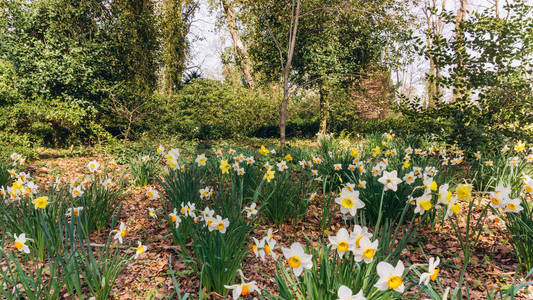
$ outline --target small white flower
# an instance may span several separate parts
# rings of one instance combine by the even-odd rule
[[[279,162],[277,165],[279,171],[281,172],[287,169],[288,168],[286,163],[283,159],[283,161]]]
[[[121,221],[119,228],[119,229],[116,234],[115,233],[114,239],[118,239],[121,245],[123,243],[123,239],[125,236],[127,232],[127,226],[122,222]]]
[[[247,214],[247,218],[251,218],[252,216],[257,214],[258,212],[258,210],[256,208],[256,203],[254,202],[255,203],[251,203],[250,206],[245,206],[244,209]]]
[[[353,251],[355,247],[355,239],[353,239],[345,228],[340,228],[336,235],[337,236],[330,236],[328,237],[329,241],[329,246],[337,250],[337,252],[340,258],[343,258],[344,254],[348,251]]]
[[[378,246],[379,242],[380,241],[376,240],[372,242],[366,237],[362,237],[359,242],[360,247],[356,249],[355,254],[355,261],[359,262],[363,260],[368,264],[372,261],[377,251]]]
[[[254,292],[256,292],[260,294],[260,290],[257,285],[255,281],[248,282],[244,282],[244,277],[241,270],[238,270],[241,276],[241,280],[242,282],[241,284],[231,285],[224,285],[225,288],[228,289],[232,290],[232,294],[233,300],[237,300],[240,296],[244,296],[249,295]]]
[[[113,187],[114,184],[112,180],[110,179],[106,179],[103,183],[104,188],[107,190],[108,190],[112,187]]]
[[[377,266],[377,271],[379,278],[378,282],[374,285],[378,290],[382,291],[390,289],[402,293],[405,287],[402,276],[403,276],[404,268],[403,262],[399,261],[395,267],[390,264],[386,262],[379,262]]]
[[[151,200],[155,200],[159,198],[159,194],[157,190],[152,187],[149,187],[145,195]]]
[[[397,171],[395,170],[391,172],[383,171],[383,176],[377,180],[384,185],[385,192],[387,190],[397,191],[397,185],[403,181],[397,177]]]
[[[342,164],[334,164],[334,170],[338,171],[341,170],[342,170]]]
[[[205,166],[207,161],[207,159],[205,155],[206,154],[201,154],[196,157],[195,162],[196,162],[198,166]]]
[[[365,203],[359,199],[359,191],[350,191],[345,188],[343,188],[339,197],[335,199],[335,202],[341,206],[340,209],[343,214],[349,213],[351,216],[355,216],[357,210],[365,206]]]
[[[136,249],[136,253],[134,257],[136,259],[147,250],[147,247],[143,245],[142,244],[139,240],[138,243],[138,245]]]
[[[423,284],[427,286],[428,285],[430,280],[435,281],[437,277],[439,272],[439,268],[436,267],[440,264],[440,259],[438,256],[436,259],[432,257],[429,259],[428,268],[428,272],[423,273],[420,275],[419,284]]]
[[[337,294],[339,298],[336,300],[365,300],[367,299],[363,296],[363,292],[361,289],[358,293],[354,295],[352,295],[352,290],[347,287],[343,285],[342,284],[339,288],[338,293],[339,294]]]
[[[93,173],[96,172],[100,165],[96,160],[93,160],[88,163],[87,167],[89,170],[89,171]]]
[[[67,213],[65,214],[67,217],[74,216],[78,216],[79,214],[84,208],[84,207],[79,206],[81,207],[76,207],[68,208]]]
[[[311,269],[313,265],[312,260],[312,255],[306,254],[301,244],[295,241],[290,248],[282,248],[282,252],[290,267],[294,273],[297,277],[301,275],[304,269]]]
[[[21,233],[18,237],[15,233],[14,236],[14,238],[15,240],[13,245],[18,251],[23,252],[27,254],[31,253],[30,252],[29,248],[26,244],[27,241],[32,239],[28,239],[25,237],[25,233]]]
[[[150,207],[148,208],[147,208],[149,216],[155,219],[157,219],[157,215],[154,208]]]

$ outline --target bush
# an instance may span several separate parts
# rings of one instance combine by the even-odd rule
[[[205,80],[195,80],[190,84],[185,85],[176,95],[170,98],[161,97],[158,101],[161,108],[157,116],[149,126],[154,133],[178,134],[185,138],[215,139],[236,136],[249,135],[265,124],[276,124],[277,109],[273,102],[261,97],[242,87],[207,79]]]

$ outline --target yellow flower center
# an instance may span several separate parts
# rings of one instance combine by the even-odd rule
[[[48,197],[44,196],[42,197],[38,197],[40,198],[35,199],[34,204],[35,204],[35,208],[42,209],[46,208],[46,207],[48,203]]]
[[[94,169],[95,167],[94,163],[93,165],[92,163],[90,166],[91,169]]]
[[[122,229],[120,233],[121,237],[125,237],[125,236],[127,232],[127,231],[125,228],[123,231]]]
[[[347,242],[345,241],[341,241],[338,243],[337,250],[340,252],[345,252],[347,251],[349,246]]]
[[[301,264],[301,259],[297,256],[292,256],[288,259],[288,263],[291,268],[298,268]]]
[[[225,227],[224,223],[220,221],[220,222],[217,223],[217,229],[219,230],[223,230]]]
[[[14,244],[15,248],[18,250],[22,249],[23,245],[24,244],[18,241],[15,241]]]
[[[143,245],[139,245],[141,246],[138,246],[136,250],[138,254],[143,254],[145,251],[145,247]]]
[[[453,213],[458,214],[460,209],[460,206],[457,204],[455,204],[451,206],[450,209]]]
[[[243,284],[242,287],[241,291],[241,295],[250,295],[251,293],[251,292],[248,285],[247,284]]]
[[[429,200],[425,201],[421,201],[420,203],[420,206],[426,211],[430,209],[431,207],[431,201]]]
[[[182,207],[180,210],[181,213],[184,214],[188,211],[187,210],[185,207]]]
[[[439,268],[435,268],[433,272],[430,276],[430,279],[433,281],[435,281],[438,275],[440,270]]]
[[[500,201],[499,198],[495,197],[494,196],[491,200],[491,203],[495,205],[499,205]]]
[[[375,249],[371,248],[368,248],[364,250],[363,254],[365,258],[369,259],[374,257],[375,253]]]
[[[352,198],[346,197],[342,199],[342,204],[345,208],[349,208],[349,209],[353,207],[354,203]]]
[[[430,186],[430,189],[434,191],[436,191],[438,187],[436,182],[434,181],[433,180]]]
[[[267,245],[269,244],[265,245],[265,253],[268,254],[270,253],[271,249],[269,245]]]
[[[75,208],[74,210],[73,208],[73,214],[76,216],[78,216],[79,212],[79,210]]]
[[[516,205],[515,204],[511,202],[512,203],[508,203],[508,209],[514,211],[516,209]]]
[[[153,197],[153,192],[151,191],[148,192],[148,197],[151,197],[149,198]]]
[[[533,186],[528,186],[530,185],[526,186],[525,190],[527,190],[525,191],[529,193],[533,192]]]
[[[389,276],[388,283],[389,288],[394,290],[401,286],[403,281],[401,277],[394,275],[390,277]]]
[[[255,245],[252,245],[252,251],[254,251],[255,252],[257,248],[257,245],[253,244]]]
[[[73,193],[75,196],[79,195],[79,192],[76,188],[74,191],[73,189]]]
[[[209,219],[211,220],[208,220],[207,225],[210,226],[212,225],[210,224],[212,224],[214,220],[213,219]]]
[[[171,222],[174,222],[172,223],[176,222],[177,219],[176,216],[172,215],[171,218]]]

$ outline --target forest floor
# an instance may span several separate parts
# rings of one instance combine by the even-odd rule
[[[138,240],[147,246],[147,251],[137,260],[128,265],[119,276],[112,293],[118,299],[165,299],[172,293],[174,286],[169,271],[169,257],[172,256],[171,266],[177,275],[181,292],[191,292],[193,299],[197,298],[199,282],[198,275],[191,272],[178,256],[165,220],[151,218],[148,214],[148,207],[155,208],[161,215],[165,213],[160,200],[149,200],[145,195],[147,188],[129,185],[123,192],[121,220],[128,223],[128,240],[134,241]],[[513,253],[513,249],[503,225],[494,223],[486,226],[479,241],[474,247],[473,256],[467,271],[466,280],[473,289],[470,299],[484,299],[485,290],[512,283],[516,273],[518,263]],[[420,225],[414,240],[402,253],[402,260],[412,264],[416,263],[427,264],[427,257],[439,255],[442,259],[439,276],[444,287],[455,287],[459,278],[462,261],[461,245],[449,225]],[[110,161],[112,157],[93,157],[89,156],[70,158],[54,156],[32,162],[29,167],[37,184],[42,187],[52,183],[56,176],[61,176],[67,181],[86,173],[86,166],[89,161],[95,159],[101,162]],[[304,242],[303,230],[312,241],[318,241],[321,235],[320,225],[321,207],[316,199],[308,210],[306,217],[294,224],[290,223],[274,226],[260,221],[254,233],[255,237],[262,237],[269,228],[273,228],[275,232],[274,236],[279,246],[288,247],[295,241]],[[257,281],[260,288],[276,294],[276,287],[272,278],[275,266],[272,259],[263,262],[250,251],[249,256],[244,260],[242,268],[247,279]],[[336,213],[331,224],[324,236],[333,235],[344,223],[339,211],[335,209]],[[119,165],[114,172],[116,176],[123,176],[128,180],[127,167]],[[95,234],[93,238],[95,243],[103,243],[110,232],[102,232],[100,236]],[[530,286],[527,294],[521,293],[517,299],[533,299],[533,287]],[[212,299],[225,299],[217,295],[211,295]],[[419,295],[418,299],[425,299],[424,295]],[[155,189],[161,190],[159,186],[154,185]]]

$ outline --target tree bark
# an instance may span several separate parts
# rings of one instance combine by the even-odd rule
[[[322,135],[327,133],[327,122],[329,115],[329,101],[325,90],[323,86],[321,84],[319,92],[320,98],[320,122],[319,131]]]
[[[247,50],[244,45],[241,39],[240,34],[237,28],[236,21],[235,12],[229,0],[220,0],[225,13],[228,29],[232,38],[237,61],[240,66],[243,73],[245,79],[251,89],[255,89],[255,82],[251,70],[251,64],[248,55]]]
[[[463,58],[466,53],[464,46],[464,33],[461,24],[466,18],[466,10],[467,0],[460,0],[460,6],[457,12],[455,28],[456,30],[456,38],[457,52],[458,60],[456,70],[456,74],[458,78],[457,82],[461,85],[459,87],[455,86],[453,92],[453,99],[454,101],[462,97],[464,88],[463,84],[464,78],[464,71]]]
[[[283,97],[279,112],[280,120],[280,145],[281,151],[283,154],[286,144],[286,128],[287,108],[289,97],[289,77],[292,65],[292,61],[293,57],[300,14],[300,0],[293,0],[292,11],[291,16],[289,38],[289,43],[287,49],[287,59],[284,66],[283,71]]]

